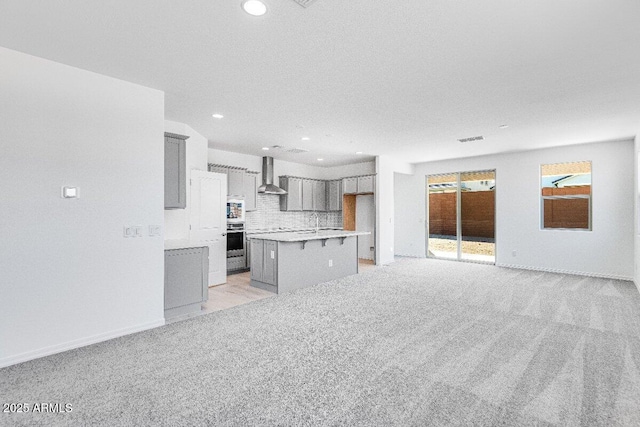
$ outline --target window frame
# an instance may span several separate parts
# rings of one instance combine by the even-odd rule
[[[580,161],[573,161],[550,163],[541,163],[539,169],[538,193],[540,202],[539,225],[541,231],[565,231],[588,232],[593,231],[592,205],[593,195],[593,162],[590,160],[584,160]],[[590,181],[589,185],[590,191],[588,195],[584,194],[566,195],[545,196],[542,194],[542,190],[549,187],[543,187],[542,181],[543,177],[543,166],[567,164],[570,163],[589,163],[590,168],[589,169]],[[588,228],[568,227],[545,227],[544,216],[545,200],[575,200],[577,199],[588,199],[588,205],[587,210],[588,216]]]

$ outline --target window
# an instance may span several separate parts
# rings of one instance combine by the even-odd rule
[[[570,229],[591,230],[591,161],[586,161],[568,163],[546,164],[541,165],[541,225],[543,229]]]

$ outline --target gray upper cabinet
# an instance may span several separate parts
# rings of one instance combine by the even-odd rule
[[[209,164],[208,171],[227,174],[227,196],[241,198],[245,199],[245,211],[253,211],[257,210],[258,173],[241,168],[214,164]]]
[[[342,208],[342,180],[327,181],[327,211],[340,211]]]
[[[314,199],[313,190],[315,181],[310,179],[302,179],[302,211],[310,211],[314,210]]]
[[[211,166],[208,168],[209,172],[213,172],[218,173],[228,174],[228,167],[220,166],[215,166],[211,167]]]
[[[367,175],[365,176],[351,177],[343,179],[343,194],[358,194],[373,193],[375,187],[374,182],[374,175]]]
[[[244,177],[245,173],[244,170],[238,169],[229,168],[228,173],[228,180],[227,178],[228,185],[227,196],[235,196],[244,197],[244,190],[245,192],[244,183]]]
[[[373,193],[374,191],[374,181],[373,176],[361,176],[357,178],[358,182],[358,193]]]
[[[279,180],[280,188],[284,189],[288,193],[285,195],[280,195],[280,211],[298,211],[302,210],[302,178],[288,177],[282,176]]]
[[[358,178],[356,177],[350,177],[352,178],[347,178],[343,179],[343,193],[346,194],[356,194],[358,191]]]
[[[257,208],[257,192],[258,184],[257,186],[258,179],[257,181],[258,174],[249,172],[245,172],[244,177],[244,191],[243,191],[245,202],[245,211],[255,211]]]
[[[313,188],[313,211],[327,211],[326,198],[326,182],[318,180],[319,181],[314,181]]]
[[[328,181],[286,176],[280,176],[280,187],[287,191],[288,194],[280,196],[280,211],[340,211],[342,208],[342,179]],[[357,191],[357,177],[354,181]]]
[[[186,206],[186,183],[187,179],[186,172],[186,147],[185,140],[189,137],[170,133],[165,133],[165,149],[164,160],[165,164],[164,171],[164,191],[165,209],[184,209]]]

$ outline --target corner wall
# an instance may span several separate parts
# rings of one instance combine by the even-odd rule
[[[378,156],[376,159],[376,177],[375,196],[376,216],[375,220],[376,224],[375,248],[376,254],[375,260],[377,265],[382,265],[390,263],[394,261],[395,250],[394,246],[395,242],[396,225],[394,220],[395,208],[395,196],[394,181],[396,173],[410,174],[414,174],[414,167],[409,164],[397,161],[387,156]]]
[[[396,211],[404,212],[404,221],[398,221],[396,228],[404,240],[398,254],[425,257],[425,176],[431,174],[492,169],[496,169],[496,233],[497,265],[629,279],[634,278],[634,239],[629,230],[634,230],[634,192],[630,180],[634,178],[634,149],[632,140],[584,144],[529,151],[417,164],[415,176],[399,178],[398,185],[407,189],[396,193]],[[592,231],[564,230],[540,230],[539,164],[567,162],[591,159],[593,180],[592,187]]]
[[[635,183],[635,233],[634,238],[635,242],[634,261],[635,262],[634,269],[634,280],[636,284],[636,288],[640,291],[640,133],[636,137],[634,147],[635,145],[635,175],[636,179],[634,179]]]
[[[2,120],[0,175],[2,186],[0,265],[0,366],[5,366],[164,324],[163,313],[163,238],[148,236],[148,225],[163,225],[163,156],[164,96],[162,92],[0,47],[0,116]],[[124,225],[142,225],[143,237],[123,238]],[[79,199],[65,199],[61,197],[61,186],[79,186]]]

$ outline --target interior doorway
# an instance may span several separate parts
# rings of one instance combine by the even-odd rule
[[[495,170],[460,172],[427,176],[427,209],[428,213],[427,232],[427,256],[430,257],[490,263],[495,263],[495,200],[496,178]]]

